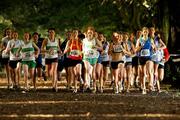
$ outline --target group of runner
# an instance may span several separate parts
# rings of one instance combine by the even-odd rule
[[[79,89],[84,92],[89,90],[94,93],[99,92],[103,93],[105,82],[109,79],[111,79],[111,85],[113,88],[114,93],[130,92],[130,88],[134,85],[140,88],[142,94],[146,94],[149,91],[156,91],[161,92],[160,85],[160,81],[162,81],[164,76],[164,64],[169,58],[168,52],[166,46],[162,40],[160,33],[156,32],[154,27],[148,28],[144,27],[135,34],[126,32],[112,32],[112,39],[108,41],[103,33],[98,32],[92,27],[88,27],[86,31],[83,33],[79,30],[74,30],[66,32],[66,38],[63,42],[56,37],[55,28],[49,28],[47,38],[41,39],[39,33],[35,32],[31,35],[29,32],[25,32],[22,41],[18,37],[18,32],[6,28],[4,37],[1,42],[1,63],[4,67],[6,71],[6,75],[8,83],[8,89],[12,89],[16,90],[20,88],[19,82],[21,78],[22,70],[25,83],[24,90],[29,91],[30,89],[28,80],[33,81],[33,90],[36,90],[36,78],[41,79],[42,75],[42,68],[45,67],[44,72],[44,79],[52,80],[52,88],[56,93],[58,90],[58,79],[61,79],[61,73],[64,68],[66,72],[67,89],[72,89],[75,94]],[[45,59],[45,64],[43,65],[43,59]]]

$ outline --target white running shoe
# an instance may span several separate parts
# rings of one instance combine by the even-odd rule
[[[143,96],[145,94],[147,94],[146,91],[146,89],[143,89],[142,92]]]
[[[115,92],[114,90],[115,94],[117,94],[119,93],[119,88],[117,87],[115,87]]]

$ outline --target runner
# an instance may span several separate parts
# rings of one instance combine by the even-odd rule
[[[129,40],[129,33],[125,32],[127,33],[124,33],[124,37],[123,37],[124,39],[124,43],[126,48],[128,52],[127,51],[125,56],[126,58],[125,62],[126,60],[125,65],[125,81],[126,79],[125,84],[126,82],[125,86],[126,84],[126,92],[129,93],[130,91],[129,92],[130,88],[131,82],[133,78],[133,74],[132,71],[133,73],[132,66],[132,56],[135,52],[135,48],[133,43],[131,43],[133,42]]]
[[[170,56],[169,52],[168,51],[167,46],[164,50],[163,48],[163,55],[164,55],[162,60],[160,62],[158,68],[158,80],[161,81],[164,79],[164,69],[165,63],[169,60]],[[160,87],[159,86],[159,88],[160,88]],[[160,92],[161,92],[161,91],[160,90]]]
[[[64,54],[62,53],[64,52],[58,54],[58,61],[57,74],[57,80],[60,81],[61,79],[61,72],[63,71],[64,67],[63,63],[64,59]],[[59,43],[58,41],[59,46],[61,46],[62,42],[61,44],[61,39],[60,38],[58,39]],[[60,47],[60,48],[61,48],[62,47]]]
[[[35,75],[35,80],[37,75],[39,82],[42,78],[42,66],[43,68],[42,63],[42,56],[41,51],[40,53],[36,59],[36,64]],[[33,35],[33,39],[32,39],[34,43],[38,46],[38,47],[40,50],[42,45],[43,39],[38,37],[41,36],[36,32],[34,32]]]
[[[113,32],[112,41],[112,43],[110,43],[109,52],[108,51],[109,55],[113,58],[112,59],[111,63],[112,73],[114,77],[115,87],[115,91],[114,91],[116,94],[122,91],[122,85],[124,65],[124,58],[123,60],[124,54],[123,43],[122,39],[123,41],[123,37],[122,33]]]
[[[153,88],[153,62],[151,60],[152,50],[153,42],[150,41],[152,40],[148,37],[149,31],[147,27],[143,27],[142,30],[142,37],[137,41],[136,48],[137,46],[136,51],[136,52],[140,52],[140,56],[139,61],[142,68],[140,75],[141,86],[142,90],[142,94],[146,94],[147,93],[146,90],[146,73],[147,73],[150,79],[149,84],[149,89],[152,90]]]
[[[74,89],[73,93],[77,93],[77,80],[81,80],[82,79],[81,77],[81,73],[82,65],[81,67],[82,59],[82,42],[79,36],[81,33],[80,31],[76,30],[75,29],[71,35],[71,39],[72,40],[68,41],[65,51],[64,49],[64,54],[68,53],[67,54],[67,58],[69,59],[69,69],[70,67],[73,71],[73,75],[75,77],[71,79],[74,80]]]
[[[63,56],[62,62],[63,66],[60,66],[60,64],[58,64],[58,69],[62,69],[64,66],[66,73],[66,77],[67,83],[66,87],[68,90],[73,88],[71,87],[72,85],[71,77],[72,73],[72,71],[68,71],[69,65],[68,61],[69,63],[67,56],[67,54],[64,54]],[[60,46],[60,49],[62,50],[63,54],[66,47],[67,43],[70,39],[71,35],[71,31],[67,31],[65,35],[66,37],[66,38],[62,43]]]
[[[164,56],[163,49],[167,48],[166,47],[166,46],[161,39],[160,34],[156,36],[155,35],[154,41],[155,47],[154,52],[152,56],[152,60],[154,63],[154,85],[157,85],[157,88],[158,92],[161,92],[160,87],[160,82],[158,78],[159,78],[158,75],[159,77],[158,73],[158,69],[161,62],[161,66],[163,62],[164,64],[163,60],[164,62],[163,57]],[[151,26],[150,31],[154,31],[156,30],[152,27]]]
[[[106,39],[104,35],[101,33],[99,33],[99,41],[102,42],[103,49],[102,50],[100,53],[100,57],[102,61],[101,64],[102,64],[102,68],[100,74],[100,92],[103,93],[103,88],[105,81],[109,80],[108,79],[108,76],[109,72],[108,74],[109,70],[108,72],[109,68],[109,64],[110,66],[109,62],[110,64],[108,52],[109,48],[109,43]]]
[[[140,76],[141,66],[139,62],[139,57],[140,53],[138,52],[136,52],[136,53],[132,60],[132,64],[134,73],[134,78],[135,82],[134,80],[135,83],[134,84],[137,89],[139,87],[141,90],[140,83],[140,79],[139,81]],[[136,37],[133,43],[135,47],[136,48],[137,48],[136,44],[138,40],[139,42],[142,35],[142,31],[138,30],[136,33]]]
[[[100,53],[101,55],[102,49],[103,48],[101,48],[97,49],[97,50],[99,54],[99,56],[97,62],[94,67],[95,67],[95,70],[93,74],[94,78],[93,78],[95,82],[93,84],[95,89],[96,87],[96,90],[93,91],[97,91],[97,90],[102,93],[103,91],[102,86],[103,88],[103,78],[101,76],[103,68],[102,64],[100,63],[102,63],[102,59]],[[95,40],[101,42],[100,43],[102,47],[102,42],[100,41],[105,41],[101,39],[104,39],[104,37],[102,33],[98,34],[100,33],[96,32],[95,31],[94,36]]]
[[[50,78],[52,81],[52,89],[55,93],[56,92],[58,91],[57,80],[57,74],[58,58],[58,52],[60,52],[59,43],[58,45],[59,41],[55,38],[55,29],[53,28],[49,28],[48,31],[48,35],[49,35],[47,39],[44,39],[41,49],[41,52],[45,53],[45,62],[46,66],[45,70],[46,72],[46,76],[50,77]]]
[[[29,91],[30,87],[29,89],[28,77],[30,77],[30,81],[31,80],[33,81],[34,91],[36,91],[36,82],[34,78],[34,72],[36,65],[35,58],[37,58],[39,54],[40,50],[39,49],[37,45],[36,47],[36,44],[30,40],[31,38],[31,37],[30,33],[26,32],[24,34],[24,40],[22,44],[21,54],[22,56],[22,64],[24,73],[25,87],[25,92]]]
[[[8,81],[7,86],[7,87],[9,90],[12,86],[13,87],[11,83],[10,82],[9,66],[8,61],[9,63],[9,53],[5,53],[4,49],[5,51],[6,48],[9,40],[10,42],[11,38],[11,30],[12,29],[8,28],[6,30],[5,28],[4,35],[4,36],[1,41],[2,41],[1,46],[0,44],[1,50],[1,56],[2,54],[1,64],[5,66],[4,67],[6,72],[7,83]]]
[[[22,46],[22,41],[18,39],[18,33],[17,31],[13,31],[12,36],[12,40],[9,41],[6,48],[5,52],[8,53],[10,52],[10,57],[9,66],[11,77],[13,88],[14,90],[18,90],[20,88],[19,83],[21,76],[21,63],[20,63],[21,61],[20,50]]]
[[[83,58],[85,70],[85,78],[84,82],[85,80],[84,86],[85,84],[84,88],[86,89],[90,87],[90,82],[88,82],[92,77],[93,81],[93,88],[92,92],[95,93],[96,91],[96,78],[95,74],[96,70],[95,71],[95,66],[98,60],[99,54],[100,53],[96,50],[101,48],[101,44],[98,40],[94,38],[94,35],[95,31],[93,27],[88,27],[86,34],[87,34],[86,38],[83,41],[83,51],[84,55]]]

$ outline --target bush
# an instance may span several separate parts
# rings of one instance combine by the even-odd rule
[[[180,62],[174,62],[173,59],[179,58],[177,57],[170,57],[170,60],[166,63],[165,68],[165,77],[163,82],[166,83],[173,85],[171,86],[175,88],[180,88]]]

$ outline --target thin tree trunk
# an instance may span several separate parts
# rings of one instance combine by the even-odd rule
[[[162,20],[162,30],[164,34],[164,41],[167,46],[168,42],[170,27],[169,14],[169,10],[168,1],[164,0],[162,0],[163,5],[162,9],[163,13]]]

